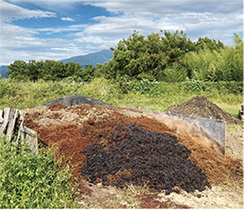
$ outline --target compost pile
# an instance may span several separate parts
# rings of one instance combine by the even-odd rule
[[[106,185],[111,185],[122,187],[128,184],[133,183],[137,185],[146,185],[159,191],[164,189],[167,194],[180,188],[188,192],[196,190],[202,191],[211,184],[219,183],[226,179],[232,167],[232,163],[217,153],[211,146],[203,143],[200,138],[198,142],[189,136],[177,134],[166,125],[155,118],[151,117],[145,112],[113,107],[90,105],[86,104],[82,105],[66,107],[65,105],[55,104],[48,107],[44,106],[26,110],[26,115],[24,125],[36,131],[41,142],[49,146],[57,146],[57,156],[62,157],[63,163],[69,163],[73,170],[72,173],[77,180],[86,178],[89,182],[96,183],[100,182]]]
[[[228,123],[238,123],[242,122],[238,119],[225,112],[219,107],[215,104],[209,101],[204,97],[196,96],[181,104],[177,105],[172,105],[165,110],[165,112],[170,112],[174,114],[180,114],[194,116],[198,117],[211,118],[224,121]]]
[[[126,184],[131,183],[142,186],[146,183],[151,188],[153,188],[159,191],[166,190],[166,194],[170,194],[176,186],[188,192],[192,192],[196,190],[203,191],[206,186],[210,187],[206,176],[199,167],[193,164],[188,158],[190,151],[184,146],[180,144],[176,137],[167,133],[150,132],[148,131],[130,124],[117,126],[115,128],[115,132],[111,133],[111,136],[106,136],[113,144],[106,149],[101,145],[91,144],[85,152],[87,159],[86,163],[81,170],[83,176],[87,177],[88,180],[93,183],[101,182],[105,185],[114,185],[118,187],[124,187]]]

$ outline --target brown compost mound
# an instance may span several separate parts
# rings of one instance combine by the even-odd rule
[[[176,136],[180,143],[190,150],[189,159],[191,162],[201,169],[203,173],[207,176],[210,184],[218,183],[225,180],[231,171],[235,169],[231,161],[220,155],[209,144],[203,144],[195,139],[182,135],[176,133],[164,124],[155,119],[145,116],[141,111],[134,111],[123,108],[105,107],[92,105],[81,105],[69,107],[61,105],[51,105],[49,108],[45,107],[39,107],[26,110],[26,115],[24,125],[34,130],[38,133],[38,138],[45,144],[49,146],[58,146],[57,156],[62,156],[63,161],[69,163],[73,168],[73,177],[82,178],[81,173],[81,169],[86,162],[86,155],[82,152],[86,151],[89,146],[93,144],[100,145],[105,149],[106,149],[114,145],[114,141],[109,136],[113,133],[116,126],[130,124],[146,130],[150,132],[165,132]]]
[[[242,122],[238,119],[225,112],[219,107],[215,104],[209,101],[204,97],[196,96],[181,104],[172,105],[165,110],[165,112],[169,112],[175,114],[180,114],[194,116],[198,117],[211,118],[224,121],[228,123],[238,123]]]
[[[170,194],[172,192],[180,192],[174,187],[183,189],[188,192],[201,191],[205,190],[205,187],[210,187],[206,176],[199,167],[198,167],[189,160],[190,151],[184,145],[180,144],[176,137],[168,133],[151,132],[130,124],[120,125],[115,127],[113,132],[104,137],[107,138],[112,142],[110,146],[106,148],[99,144],[95,144],[89,145],[87,150],[83,152],[86,156],[87,160],[85,164],[81,169],[81,173],[91,182],[95,184],[100,181],[105,185],[113,185],[122,188],[127,184],[133,184],[142,186],[146,183],[148,187],[158,190],[158,191],[165,190],[166,194]],[[99,137],[104,138],[102,132]]]

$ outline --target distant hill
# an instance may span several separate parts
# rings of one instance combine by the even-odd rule
[[[95,66],[99,63],[103,64],[107,62],[109,62],[110,58],[111,60],[113,56],[113,51],[109,50],[103,50],[95,53],[91,53],[86,55],[71,57],[67,59],[59,60],[64,63],[70,62],[79,63],[80,63],[83,68],[84,68],[86,64],[91,64],[94,66]],[[0,74],[2,78],[6,78],[10,77],[6,74],[7,68],[7,66],[3,65],[4,66],[0,66]]]
[[[7,66],[3,65],[4,66],[0,66],[0,72],[1,78],[7,78],[10,77],[6,74],[7,68]]]
[[[64,63],[70,62],[79,63],[80,63],[82,67],[85,67],[86,64],[93,64],[91,65],[95,66],[99,63],[104,64],[104,63],[109,61],[113,56],[113,52],[110,50],[103,50],[95,53],[91,53],[86,55],[72,57],[67,59],[59,60]]]

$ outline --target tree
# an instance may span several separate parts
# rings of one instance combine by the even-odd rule
[[[243,47],[243,41],[239,35],[239,34],[235,32],[234,34],[234,38],[233,42],[234,40],[233,47],[237,49],[238,48]]]
[[[79,63],[69,62],[65,64],[64,67],[65,77],[73,77],[80,76],[80,75],[83,70],[80,64]]]
[[[187,38],[186,34],[182,31],[179,32],[178,30],[174,33],[173,34],[167,31],[164,31],[164,37],[162,37],[162,42],[163,50],[168,58],[168,60],[167,65],[171,65],[172,63],[177,62],[187,53],[191,51],[194,51],[195,47],[194,43],[189,39],[191,38]]]
[[[90,82],[93,78],[94,80],[94,73],[96,69],[93,65],[89,64],[88,64],[84,67],[86,68],[82,71],[81,76],[82,80],[86,82]]]
[[[222,49],[224,48],[224,44],[220,41],[217,41],[213,39],[209,39],[208,37],[202,38],[200,37],[196,43],[195,42],[196,48],[196,50],[197,52],[202,49],[206,48],[212,51],[212,52],[214,51],[218,51],[219,53],[220,49]]]
[[[27,71],[26,74],[29,80],[33,81],[37,81],[40,75],[39,74],[40,69],[38,69],[39,65],[38,67],[36,60],[29,60],[27,67]]]
[[[26,80],[27,78],[27,66],[26,62],[19,60],[15,61],[13,62],[15,63],[10,64],[8,67],[7,73],[10,77],[11,79],[15,78],[13,79],[20,80]]]

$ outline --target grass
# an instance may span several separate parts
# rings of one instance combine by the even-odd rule
[[[76,203],[72,196],[76,193],[69,182],[70,174],[69,170],[66,166],[60,170],[59,163],[54,158],[50,150],[44,151],[40,151],[37,156],[32,156],[26,143],[22,144],[20,150],[20,146],[9,142],[5,137],[0,140],[0,187],[1,191],[0,196],[0,208],[12,209],[15,208],[42,208],[40,209],[49,208],[76,208]]]
[[[221,103],[222,102],[218,103],[218,105],[221,109],[230,114],[234,117],[238,118],[239,110],[241,110],[241,104],[243,103],[240,103],[236,102],[239,104],[231,104]]]
[[[226,129],[226,134],[239,134],[243,135],[243,125],[242,123],[240,124],[227,124]]]
[[[90,83],[68,83],[64,81],[56,82],[49,82],[39,81],[35,83],[31,82],[14,82],[7,79],[0,79],[0,109],[7,107],[12,107],[20,109],[30,108],[43,105],[59,97],[67,95],[85,95],[100,100],[117,107],[132,107],[152,110],[161,111],[165,110],[169,105],[182,103],[195,96],[203,96],[220,107],[225,111],[235,117],[237,117],[240,106],[243,102],[241,94],[226,93],[226,90],[215,88],[211,90],[202,91],[204,90],[192,91],[188,89],[180,88],[179,89],[180,83],[157,83],[157,86],[145,92],[143,86],[141,91],[137,89],[137,91],[132,90],[126,93],[122,93],[121,87],[119,87],[109,81],[102,78],[97,78]]]

